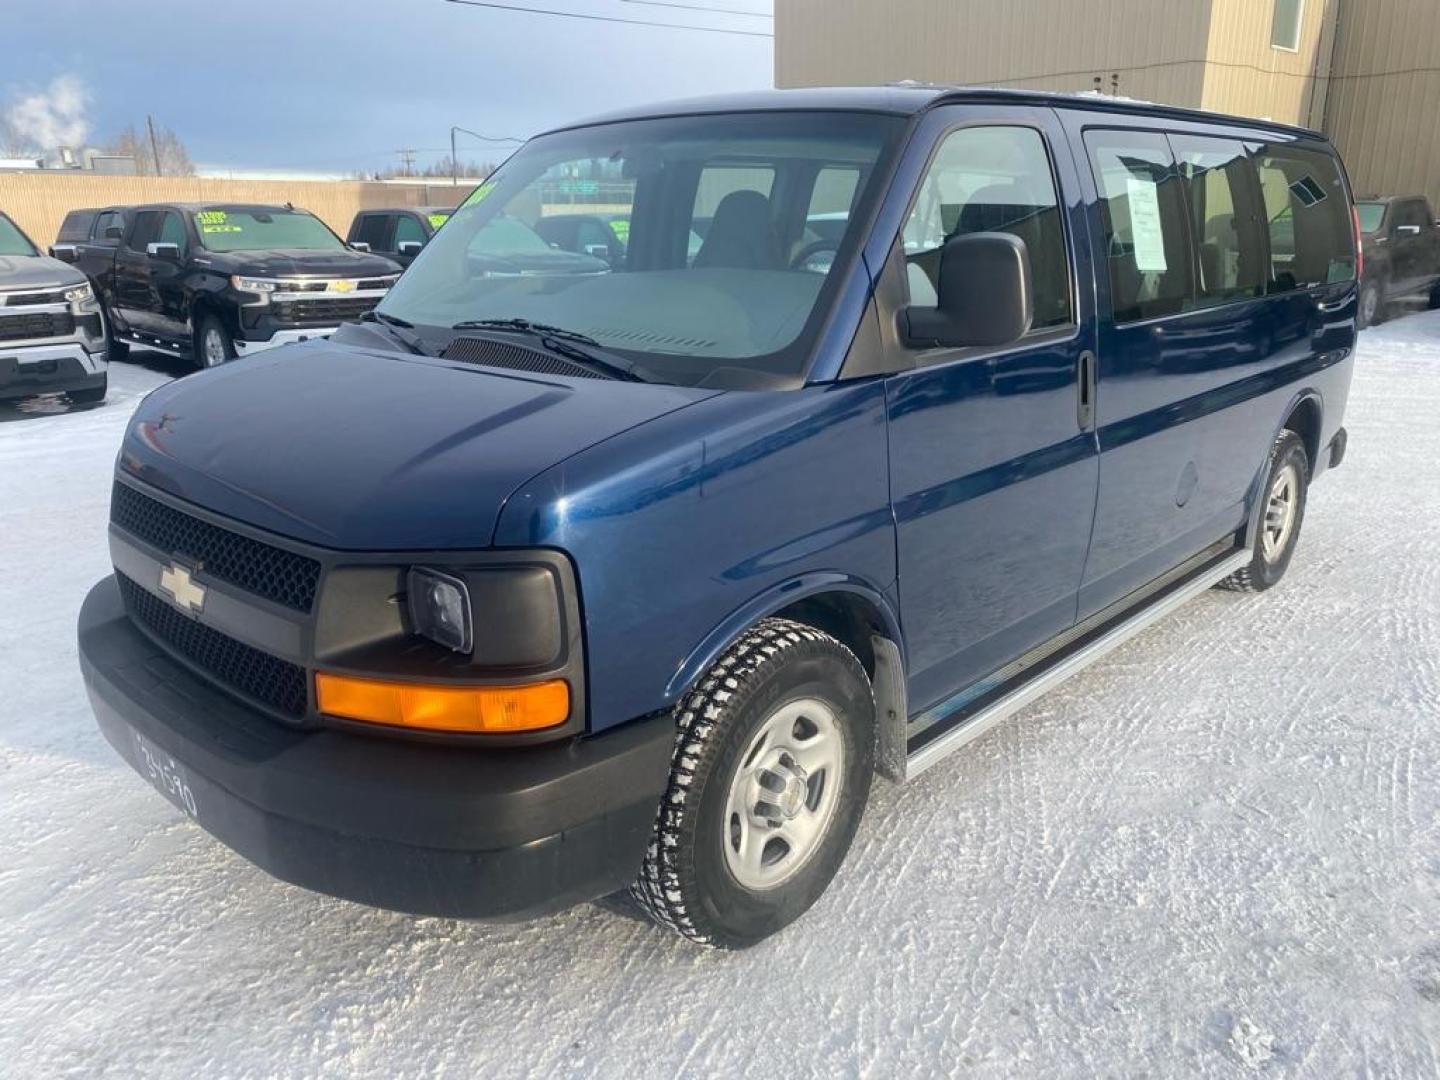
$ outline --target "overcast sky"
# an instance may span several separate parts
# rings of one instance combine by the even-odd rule
[[[254,0],[243,3],[206,4],[185,0],[0,0],[0,111],[30,99],[28,116],[45,113],[34,97],[54,93],[59,78],[61,119],[73,118],[75,82],[85,98],[77,126],[89,127],[87,142],[101,144],[129,122],[141,127],[147,112],[180,135],[198,166],[334,173],[396,165],[398,148],[412,146],[421,165],[447,153],[452,123],[489,135],[524,137],[555,123],[629,104],[716,92],[765,88],[774,83],[771,38],[667,29],[488,9],[435,0]],[[772,0],[497,0],[502,3],[655,22],[676,22],[769,34],[771,19],[685,10],[678,5],[771,13]],[[460,159],[499,160],[505,152],[461,137]]]

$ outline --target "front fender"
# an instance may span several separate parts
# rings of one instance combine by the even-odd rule
[[[883,591],[860,578],[840,571],[827,570],[803,574],[769,588],[732,612],[689,651],[666,686],[666,699],[675,701],[743,634],[756,623],[808,597],[835,592],[851,593],[868,602],[881,615],[886,637],[897,645],[904,657],[904,642],[893,604]]]

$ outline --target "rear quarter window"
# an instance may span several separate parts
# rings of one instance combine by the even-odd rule
[[[1274,293],[1355,279],[1355,259],[1352,219],[1341,174],[1333,157],[1324,152],[1288,145],[1262,145],[1253,156],[1262,192],[1270,245],[1269,291]]]
[[[57,236],[57,242],[66,243],[71,243],[83,241],[89,237],[90,229],[98,213],[92,210],[81,210],[68,213],[62,223]]]

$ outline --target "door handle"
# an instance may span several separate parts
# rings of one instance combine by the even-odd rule
[[[1077,422],[1082,431],[1090,430],[1094,426],[1095,418],[1096,383],[1096,356],[1089,350],[1084,350],[1079,355],[1077,365]]]

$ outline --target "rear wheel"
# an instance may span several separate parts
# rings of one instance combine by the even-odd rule
[[[1371,281],[1363,284],[1359,298],[1358,323],[1360,330],[1384,321],[1384,310],[1383,293],[1378,282]]]
[[[1440,308],[1440,281],[1437,281],[1431,288],[1428,299],[1428,305],[1429,309],[1435,309]]]
[[[632,894],[656,921],[696,942],[720,948],[742,949],[774,933],[805,912],[824,891],[847,853],[867,800],[873,768],[875,730],[873,697],[865,671],[851,651],[816,628],[786,620],[768,618],[729,649],[679,706],[677,739],[669,785],[662,800],[652,842]]]
[[[212,313],[203,316],[196,331],[195,352],[197,364],[202,368],[216,367],[232,359],[236,356],[233,340],[219,317]]]
[[[127,359],[130,351],[129,344],[116,338],[114,321],[108,310],[102,309],[102,323],[105,333],[107,359],[111,362],[123,361]]]
[[[1260,496],[1264,502],[1261,521],[1254,543],[1251,562],[1221,583],[1222,587],[1237,591],[1258,592],[1272,587],[1284,576],[1299,538],[1304,515],[1310,472],[1309,460],[1302,439],[1295,433],[1287,429],[1282,431],[1272,445],[1267,476]]]

